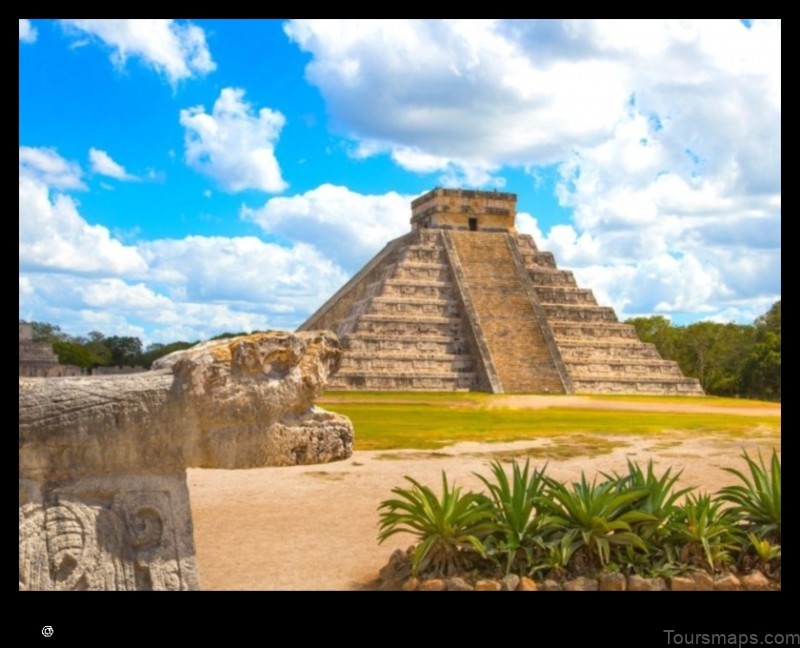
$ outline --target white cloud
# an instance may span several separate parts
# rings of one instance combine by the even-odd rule
[[[244,100],[244,90],[235,88],[224,88],[215,103],[211,114],[206,113],[202,105],[180,111],[180,122],[185,129],[186,162],[197,171],[214,179],[222,189],[231,192],[254,189],[270,193],[280,192],[286,187],[274,152],[274,148],[285,120],[280,112],[262,108],[255,113],[252,106]]]
[[[139,274],[145,272],[147,264],[135,248],[124,245],[112,237],[105,226],[88,224],[78,212],[76,203],[72,198],[63,194],[51,194],[46,185],[41,181],[20,173],[19,184],[19,261],[20,271],[47,271],[104,276]]]
[[[38,33],[35,27],[33,27],[28,19],[19,19],[19,42],[32,43],[37,40]]]
[[[145,63],[166,76],[170,83],[174,85],[180,80],[209,73],[216,68],[206,43],[205,34],[201,28],[191,23],[164,19],[71,19],[62,21],[68,32],[83,33],[96,37],[112,48],[112,62],[122,68],[129,56],[140,57]]]
[[[149,262],[151,270],[151,280],[169,286],[170,296],[194,302],[222,302],[232,304],[247,304],[248,308],[257,312],[297,313],[301,322],[305,313],[337,289],[346,279],[344,272],[310,245],[302,244],[286,247],[273,243],[266,243],[255,237],[212,237],[191,236],[178,240],[165,239],[141,243],[140,249]]]
[[[285,24],[286,34],[311,56],[305,77],[320,89],[335,128],[351,138],[360,157],[387,154],[402,168],[419,173],[437,173],[440,183],[479,186],[502,183],[503,168],[517,165],[534,177],[545,164],[558,166],[557,200],[573,212],[572,224],[558,224],[536,238],[540,248],[553,250],[559,263],[603,284],[600,290],[626,315],[647,308],[670,312],[747,312],[752,299],[770,300],[780,295],[781,61],[781,21],[754,21],[749,30],[736,20],[617,21],[613,20],[343,21],[295,20]],[[532,216],[520,214],[519,229],[540,229]]]
[[[46,186],[58,189],[86,189],[81,179],[82,173],[80,166],[74,162],[70,162],[61,157],[55,149],[19,146],[19,172],[20,178],[24,177],[32,179],[42,183]]]
[[[532,36],[520,27],[522,21],[462,20],[369,21],[294,20],[284,27],[290,38],[313,57],[306,69],[306,77],[321,89],[336,127],[360,142],[371,142],[376,150],[390,150],[396,162],[407,167],[424,156],[466,167],[555,162],[577,144],[592,144],[606,136],[629,97],[629,71],[623,63],[597,54],[595,45],[585,58],[572,58],[557,50],[532,53],[526,51]],[[568,35],[559,36],[564,42],[575,40]]]
[[[91,166],[93,172],[123,181],[128,181],[139,180],[136,176],[128,173],[123,166],[113,160],[107,152],[100,149],[90,148],[89,155]]]
[[[149,271],[139,280],[115,277],[87,277],[71,273],[23,269],[20,281],[20,317],[58,322],[64,330],[77,335],[97,328],[107,334],[134,335],[145,338],[147,342],[205,339],[220,332],[277,328],[294,329],[321,303],[347,280],[344,272],[309,246],[302,244],[286,248],[251,237],[196,237],[177,240],[162,239],[139,244],[137,250],[148,262]]]
[[[447,161],[470,165],[544,164],[559,161],[581,146],[595,146],[611,136],[632,95],[656,104],[663,119],[705,105],[740,107],[742,87],[752,86],[751,94],[765,93],[764,102],[780,107],[780,22],[756,22],[749,31],[737,20],[676,21],[476,20],[293,20],[284,25],[288,37],[313,56],[305,71],[308,80],[320,88],[337,127],[375,152],[389,151],[398,165],[417,170],[440,170]],[[735,117],[722,108],[722,122]]]
[[[270,198],[260,209],[241,208],[242,219],[255,221],[265,233],[281,236],[291,240],[310,243],[348,271],[355,272],[390,240],[410,231],[410,201],[415,197],[401,195],[394,192],[378,195],[365,195],[351,191],[347,187],[324,184],[303,194],[287,197]]]
[[[51,191],[46,184],[26,169],[19,172],[19,312],[21,318],[55,322],[70,334],[82,334],[95,329],[110,335],[135,335],[148,342],[204,339],[220,332],[274,328],[293,329],[348,279],[346,272],[308,243],[287,246],[266,242],[254,237],[214,237],[192,236],[181,239],[158,239],[127,246],[104,226],[88,224],[78,211],[78,204],[69,196]]]

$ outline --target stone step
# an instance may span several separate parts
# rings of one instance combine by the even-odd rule
[[[449,280],[449,271],[447,266],[442,263],[429,263],[404,261],[395,267],[391,275],[386,278],[395,279],[412,279],[441,281],[445,281]]]
[[[550,321],[591,322],[603,322],[614,323],[618,322],[616,315],[613,308],[593,305],[579,304],[543,304],[544,309],[547,316]]]
[[[538,297],[543,305],[581,304],[592,305],[597,305],[597,303],[592,290],[579,288],[572,286],[540,286],[535,288]]]
[[[352,373],[340,371],[331,377],[326,388],[330,390],[348,389],[378,391],[387,390],[410,391],[443,391],[466,390],[474,388],[475,384],[475,374],[468,372],[453,373],[446,375],[435,373],[429,374],[417,372],[410,373],[386,372],[373,371],[368,373]]]
[[[538,248],[532,236],[527,234],[517,234],[516,239],[519,248],[521,253],[534,252],[538,252]]]
[[[504,392],[540,392],[563,393],[564,387],[545,342],[541,328],[525,287],[521,273],[510,251],[505,234],[454,233],[451,237],[462,267],[467,291],[477,315],[477,323],[481,328],[498,378]]]
[[[445,253],[443,248],[432,245],[421,246],[421,245],[407,246],[402,252],[401,257],[401,262],[442,263],[446,261]]]
[[[453,340],[450,335],[442,335],[434,334],[420,335],[410,338],[404,335],[380,334],[362,332],[364,333],[352,333],[341,340],[343,345],[347,344],[352,345],[347,348],[377,348],[373,343],[384,343],[388,345],[393,345],[391,348],[418,348],[417,344],[421,342],[434,345],[444,345],[451,344]],[[400,347],[394,345],[408,345]]]
[[[470,355],[439,354],[421,354],[416,356],[400,355],[393,353],[360,353],[350,352],[344,360],[340,370],[367,371],[395,371],[403,373],[419,372],[426,373],[448,373],[474,370],[473,362]]]
[[[380,314],[384,313],[391,314],[437,315],[447,317],[455,317],[459,315],[457,302],[453,299],[416,298],[401,296],[382,296],[371,299],[369,313],[374,314]]]
[[[528,269],[551,268],[556,269],[557,267],[554,256],[551,252],[529,251],[523,251],[521,254],[524,264]]]
[[[628,359],[613,361],[571,361],[565,360],[565,365],[571,377],[576,380],[583,377],[590,378],[612,375],[621,377],[638,376],[644,375],[654,377],[671,376],[684,377],[677,363],[667,360],[638,360]]]
[[[604,347],[578,346],[567,347],[559,341],[559,346],[564,362],[606,363],[610,362],[645,361],[662,360],[655,347],[642,344],[616,345]]]
[[[703,391],[697,379],[683,377],[679,378],[663,377],[650,379],[641,377],[637,378],[608,380],[601,379],[595,380],[587,380],[581,379],[572,381],[573,387],[576,393],[627,393],[694,395],[703,396]]]
[[[435,335],[460,336],[460,317],[445,317],[430,315],[399,315],[377,314],[366,314],[359,317],[354,328],[354,333],[379,333],[387,335]]]
[[[564,321],[550,320],[550,325],[559,345],[563,338],[571,339],[609,338],[638,340],[635,328],[630,324],[601,322],[591,323],[583,323]]]
[[[534,269],[527,269],[536,290],[541,286],[570,286],[577,287],[573,272],[564,270],[556,270],[538,267]]]
[[[454,296],[453,284],[448,281],[426,281],[392,278],[394,279],[388,279],[384,282],[382,295],[387,297],[402,296],[416,298],[428,297],[436,299],[448,299]]]

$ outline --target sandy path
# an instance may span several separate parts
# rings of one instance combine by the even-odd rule
[[[518,452],[532,448],[544,450],[552,444],[571,444],[569,436],[552,439],[498,444],[461,443],[434,453],[419,451],[359,451],[346,461],[318,466],[240,470],[188,470],[188,479],[192,504],[201,589],[214,590],[296,590],[353,589],[372,581],[395,548],[411,545],[411,536],[396,536],[379,547],[376,540],[378,505],[408,474],[438,490],[443,469],[465,487],[480,487],[472,471],[486,472],[486,465],[496,452]],[[612,452],[590,458],[577,456],[564,460],[549,459],[548,474],[559,479],[575,479],[585,469],[590,476],[596,471],[623,471],[628,456],[643,462],[652,457],[660,465],[684,469],[682,482],[712,491],[736,479],[721,469],[722,465],[740,467],[745,463],[739,458],[742,449],[770,451],[781,443],[778,435],[753,435],[745,439],[722,434],[692,438],[679,432],[647,437],[601,437],[620,443]],[[534,463],[541,466],[546,459],[538,459]]]

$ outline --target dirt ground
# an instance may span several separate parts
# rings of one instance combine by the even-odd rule
[[[511,443],[461,443],[436,451],[356,451],[349,460],[323,465],[243,470],[191,469],[188,473],[201,590],[343,590],[363,588],[373,581],[393,550],[411,545],[412,537],[398,534],[380,546],[376,541],[379,503],[409,475],[439,491],[443,469],[463,487],[479,489],[480,484],[472,472],[487,474],[487,464],[495,458],[506,459],[531,453],[533,466],[548,463],[547,473],[557,480],[577,479],[584,470],[590,478],[598,471],[624,471],[627,457],[643,463],[652,458],[657,465],[683,470],[681,482],[710,492],[737,480],[721,466],[744,468],[741,450],[771,452],[772,448],[780,449],[780,436],[770,433],[754,433],[745,438],[723,433],[699,436],[667,431],[663,435],[643,437],[578,435]],[[513,406],[540,408],[547,397],[506,397],[517,399]],[[672,411],[720,411],[716,408],[689,403],[666,406]],[[626,409],[648,409],[648,403],[625,404]],[[601,407],[616,408],[618,403],[600,401]]]

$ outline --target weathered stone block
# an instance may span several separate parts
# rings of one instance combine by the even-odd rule
[[[327,332],[295,334],[274,332],[205,343],[160,359],[148,373],[96,378],[19,379],[19,586],[21,590],[140,589],[184,590],[198,587],[185,467],[241,468],[319,463],[346,458],[352,453],[353,429],[346,417],[315,408],[312,401],[321,393],[328,375],[339,366],[341,350],[336,337]]]

